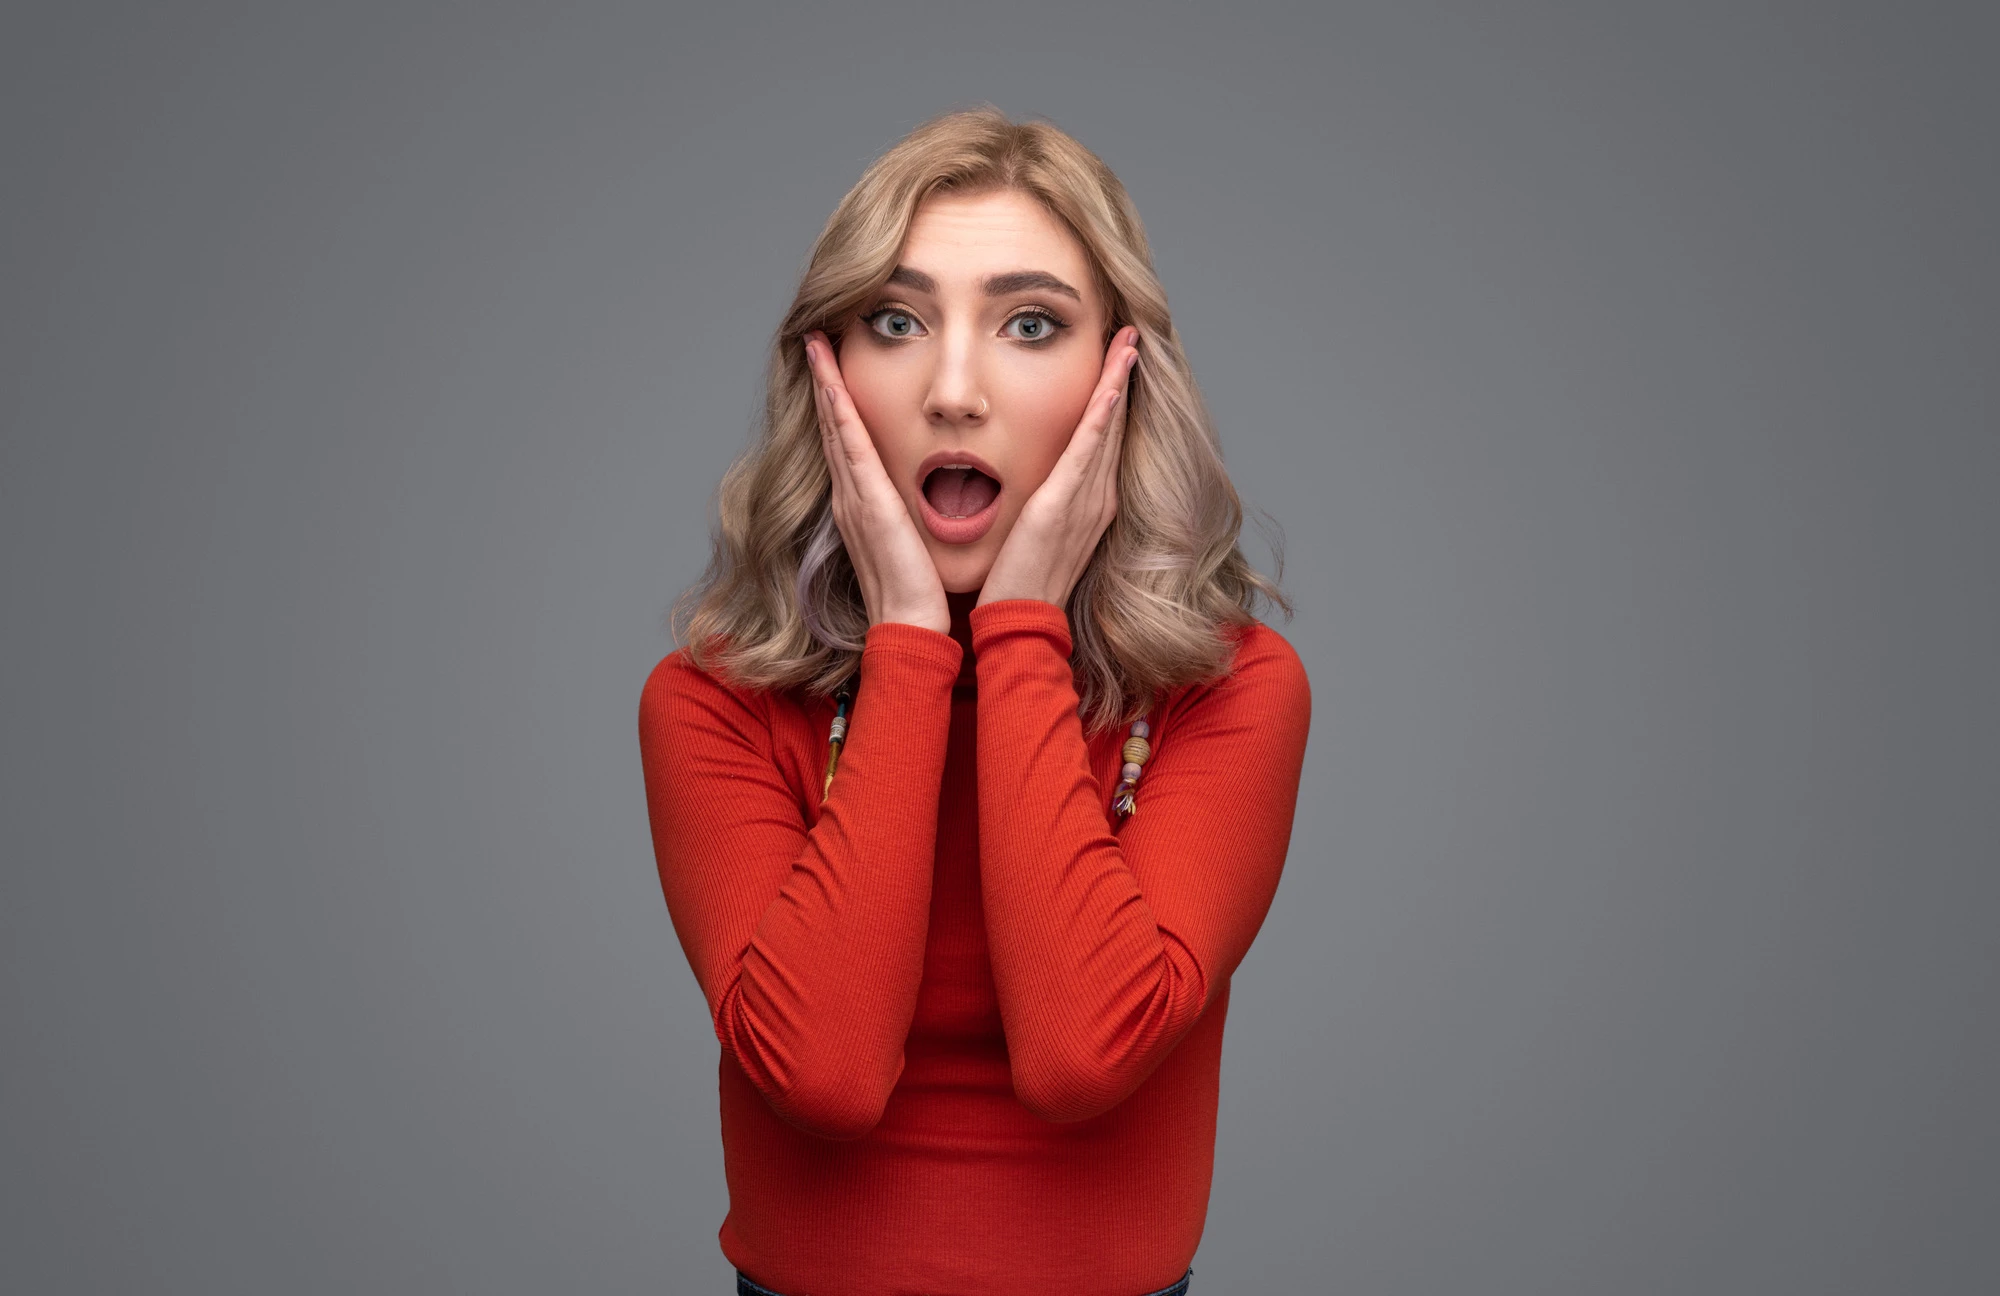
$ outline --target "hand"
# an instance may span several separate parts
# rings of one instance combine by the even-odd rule
[[[940,577],[904,500],[890,480],[842,380],[834,350],[823,332],[814,329],[804,337],[808,364],[812,375],[824,451],[832,479],[832,513],[860,586],[871,626],[887,622],[909,623],[949,634],[951,617]]]
[[[1117,511],[1118,470],[1125,422],[1125,388],[1138,355],[1138,329],[1127,325],[1110,343],[1098,384],[1069,443],[1047,479],[1029,498],[1007,537],[981,589],[978,605],[1010,598],[1036,598],[1063,607]]]

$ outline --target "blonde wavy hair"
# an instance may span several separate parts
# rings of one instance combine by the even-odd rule
[[[668,625],[692,665],[749,687],[828,695],[857,672],[869,617],[831,512],[831,488],[802,340],[815,327],[837,343],[867,297],[888,280],[917,207],[932,193],[1013,190],[1035,197],[1080,240],[1110,315],[1100,347],[1128,322],[1140,329],[1142,358],[1132,376],[1118,485],[1118,511],[1067,601],[1074,679],[1086,732],[1124,725],[1175,686],[1218,680],[1230,671],[1236,634],[1253,622],[1259,597],[1293,614],[1278,584],[1252,569],[1237,545],[1244,510],[1222,462],[1217,435],[1182,350],[1136,208],[1109,166],[1071,136],[1044,120],[1015,123],[991,105],[939,115],[921,125],[874,162],[842,200],[814,243],[791,307],[772,341],[760,434],[721,480],[712,555],[703,577],[672,604]],[[1282,540],[1272,550],[1281,575]]]

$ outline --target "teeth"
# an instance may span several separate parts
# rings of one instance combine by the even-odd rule
[[[970,463],[942,463],[934,466],[926,472],[925,476],[938,471],[951,470],[977,471],[989,476],[985,471]]]

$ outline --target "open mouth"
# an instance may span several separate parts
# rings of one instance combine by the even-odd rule
[[[942,465],[932,470],[923,481],[923,493],[933,508],[943,517],[954,520],[972,517],[988,508],[999,495],[1000,483],[980,470],[969,465]]]
[[[921,482],[922,520],[934,538],[948,544],[971,544],[986,534],[997,520],[1002,483],[984,462],[964,451],[938,451],[926,461],[928,467]]]

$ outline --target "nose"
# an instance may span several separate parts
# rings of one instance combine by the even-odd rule
[[[925,416],[934,427],[976,426],[991,412],[977,363],[974,341],[962,332],[949,330],[935,351],[938,357],[925,400]]]

